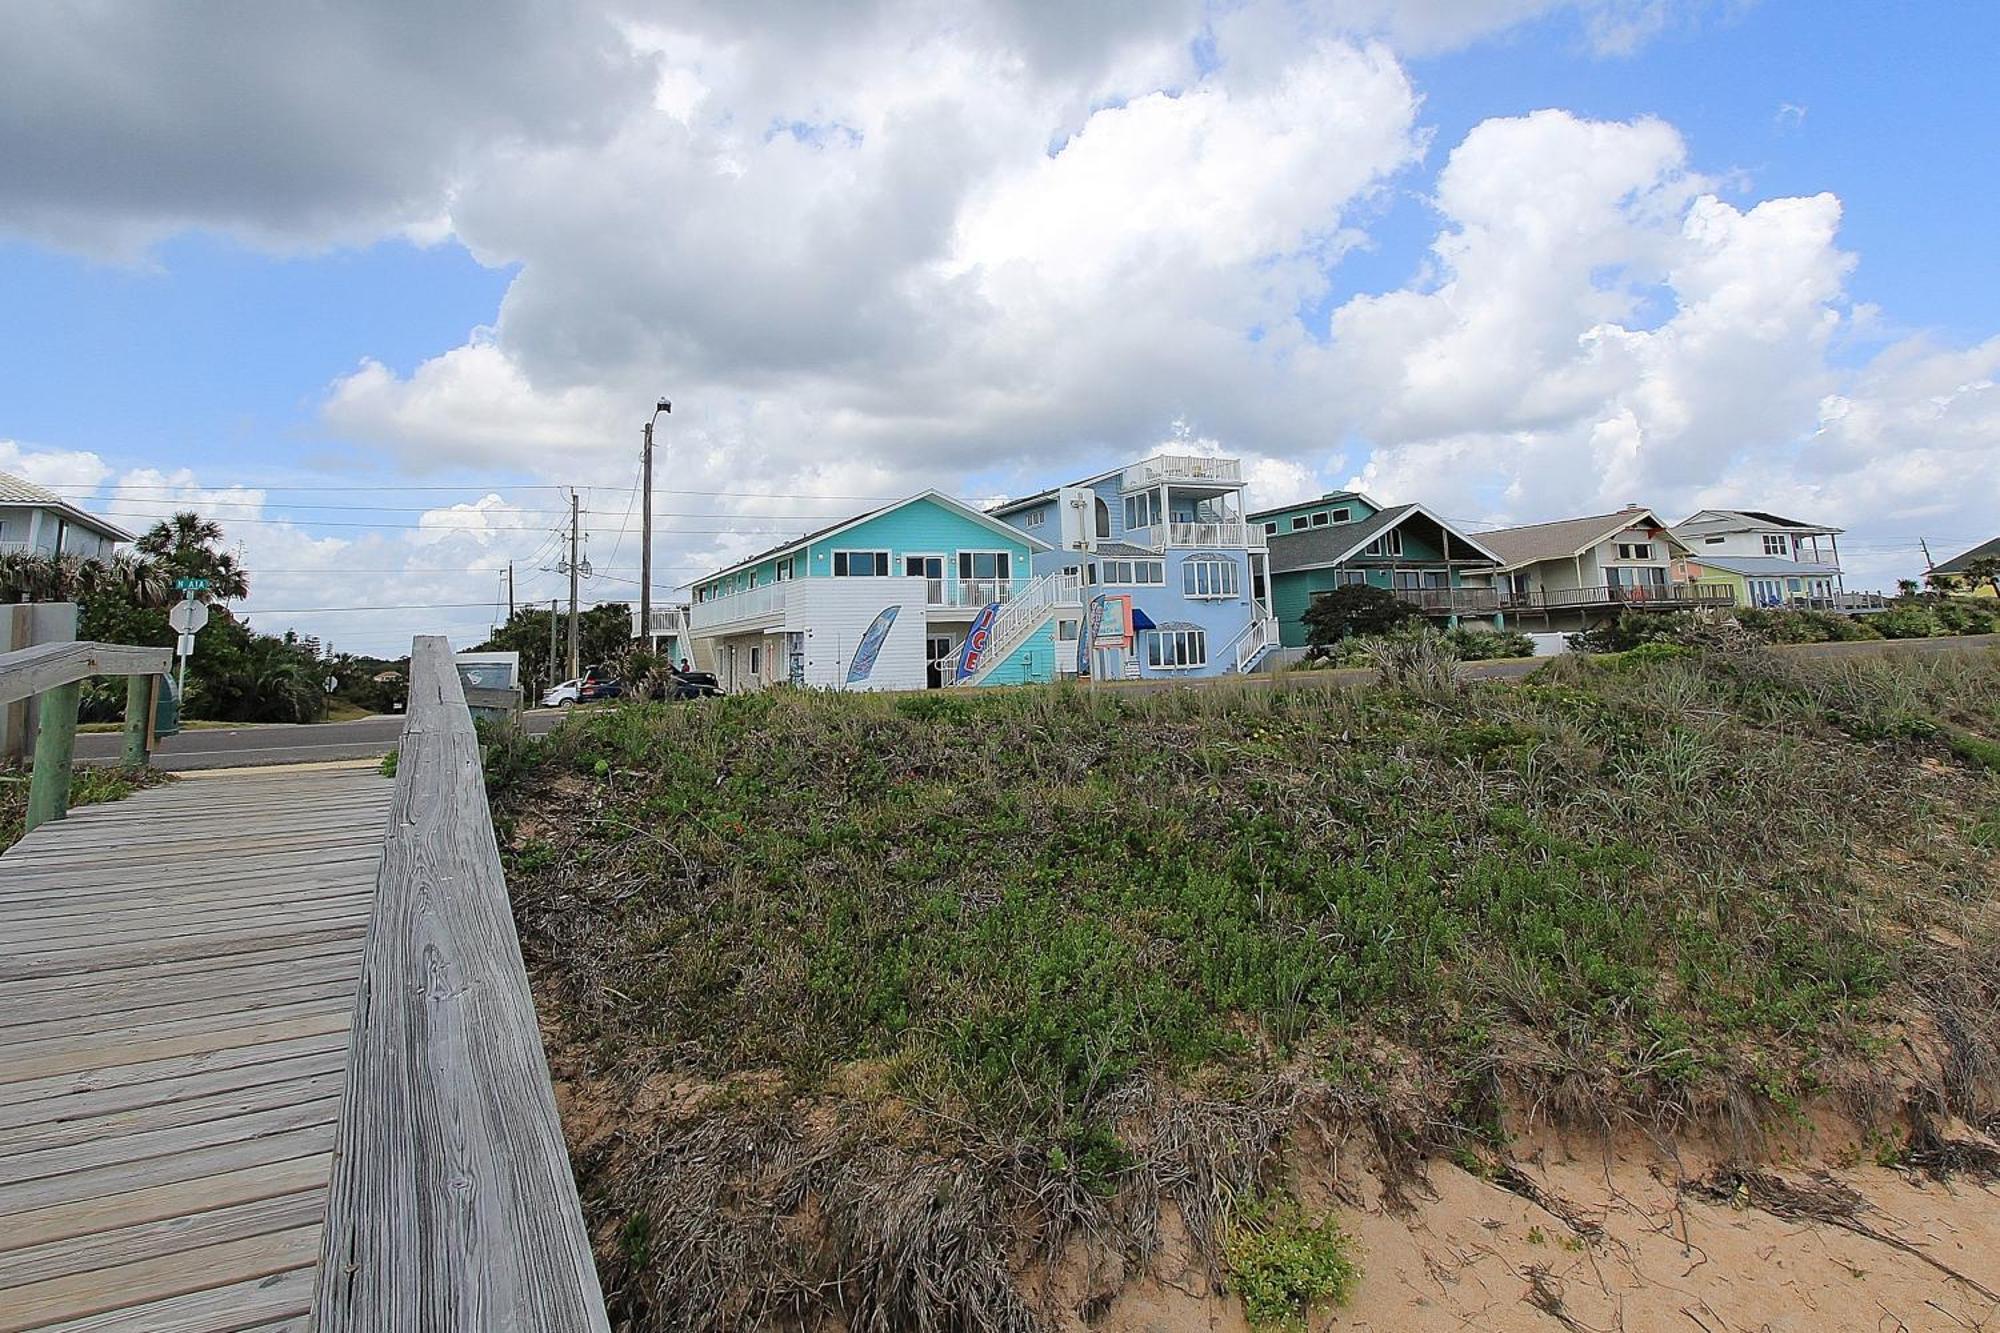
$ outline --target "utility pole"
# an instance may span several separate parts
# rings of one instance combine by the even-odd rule
[[[642,457],[642,533],[640,599],[640,626],[650,651],[657,652],[657,639],[653,631],[651,590],[653,535],[652,500],[652,483],[655,424],[661,414],[670,414],[671,402],[661,397],[657,402],[655,414],[644,427]]]
[[[508,609],[508,619],[510,623],[516,614],[514,573],[513,562],[509,561],[507,569]]]
[[[547,688],[552,689],[561,682],[557,675],[558,652],[557,629],[559,621],[559,606],[557,598],[550,598],[549,632],[549,650],[546,669],[548,674]]]
[[[568,569],[569,577],[569,606],[568,651],[569,679],[580,678],[579,604],[579,496],[573,489]]]

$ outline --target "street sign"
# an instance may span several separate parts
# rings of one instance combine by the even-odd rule
[[[339,682],[337,677],[333,675],[329,675],[323,679],[323,688],[324,692],[330,694],[336,692],[339,686]]]
[[[184,577],[175,578],[174,583],[176,590],[184,593],[206,591],[210,589],[212,584],[210,579],[198,577]]]
[[[194,649],[194,635],[190,633],[181,633],[177,639],[176,655],[182,658],[190,657]]]

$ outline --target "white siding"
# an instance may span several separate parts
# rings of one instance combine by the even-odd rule
[[[816,688],[886,690],[925,689],[926,585],[923,579],[906,577],[870,578],[826,578],[802,579],[791,585],[786,611],[786,630],[803,634],[805,685]],[[856,646],[876,616],[891,604],[901,608],[867,680],[850,687],[845,680]]]

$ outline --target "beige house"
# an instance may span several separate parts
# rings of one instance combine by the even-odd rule
[[[1696,605],[1730,606],[1735,599],[1727,589],[1699,588],[1673,580],[1674,563],[1688,554],[1685,546],[1650,508],[1633,505],[1616,512],[1476,533],[1480,543],[1501,559],[1495,570],[1465,577],[1469,586],[1478,578],[1498,591],[1501,617],[1515,629],[1575,632],[1627,610],[1684,609]]]

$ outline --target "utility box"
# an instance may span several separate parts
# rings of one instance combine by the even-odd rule
[[[179,734],[181,730],[181,717],[180,700],[172,676],[155,677],[152,735],[156,738]]]

